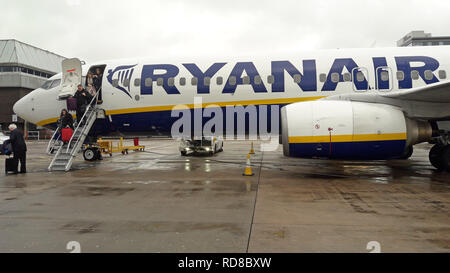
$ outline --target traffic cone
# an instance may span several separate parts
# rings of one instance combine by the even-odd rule
[[[253,143],[252,141],[251,143],[251,149],[249,154],[255,154]]]
[[[246,165],[245,170],[243,174],[245,176],[253,176],[254,174],[252,172],[250,160],[250,154],[248,154],[247,157]]]

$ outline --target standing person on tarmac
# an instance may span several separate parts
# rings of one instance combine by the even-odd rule
[[[14,174],[18,174],[18,165],[20,160],[20,173],[26,173],[26,157],[27,147],[22,133],[18,130],[16,125],[14,124],[10,124],[8,128],[11,132],[10,137],[10,141],[12,148],[13,152],[14,166],[15,166],[14,170]]]

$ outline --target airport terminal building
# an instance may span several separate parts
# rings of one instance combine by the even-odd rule
[[[19,128],[27,127],[23,120],[14,115],[13,108],[14,103],[33,90],[39,87],[50,77],[61,71],[61,61],[67,58],[56,54],[27,44],[16,40],[0,40],[0,130],[3,131],[7,130],[7,126],[12,122],[16,123]],[[33,130],[34,125],[29,125],[28,130]]]
[[[397,42],[397,46],[401,47],[414,46],[431,46],[446,45],[450,45],[450,36],[434,36],[433,37],[431,33],[426,33],[423,31],[411,31],[411,32],[407,34],[399,40]]]

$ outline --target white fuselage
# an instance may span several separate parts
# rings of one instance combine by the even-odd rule
[[[194,109],[194,98],[201,98],[203,108],[209,105],[224,107],[238,105],[284,105],[300,101],[312,100],[332,95],[354,92],[386,92],[404,90],[442,81],[447,81],[450,76],[450,46],[427,47],[321,50],[317,51],[301,52],[295,56],[279,57],[215,59],[206,61],[182,60],[135,59],[100,62],[84,67],[83,75],[90,66],[106,65],[103,76],[102,89],[103,108],[108,116],[109,127],[104,131],[139,132],[169,131],[174,120],[170,110],[177,105],[183,105],[187,108]],[[14,111],[25,120],[42,126],[54,124],[62,108],[66,108],[66,100],[58,100],[59,88],[45,90],[40,88],[35,90],[15,104]],[[49,80],[61,78],[60,73]]]

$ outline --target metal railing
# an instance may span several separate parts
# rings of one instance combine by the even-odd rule
[[[68,153],[70,149],[73,140],[75,136],[75,132],[78,132],[79,129],[85,119],[86,118],[87,118],[85,122],[84,126],[88,124],[87,123],[92,117],[92,115],[96,115],[95,111],[90,112],[89,116],[87,117],[86,115],[92,108],[95,109],[97,105],[97,99],[100,93],[102,88],[99,88],[99,89],[88,105],[81,119],[78,120],[78,116],[77,119],[77,126],[74,131],[74,133],[71,138],[67,146],[66,154],[67,153]],[[73,155],[75,149],[77,145],[76,144],[70,152],[71,155]],[[79,136],[82,134],[85,128],[82,128],[82,131]],[[78,142],[80,138],[78,136],[77,140]],[[95,102],[94,106],[93,104],[94,100]]]
[[[28,131],[27,134],[27,139],[33,138],[37,138],[35,139],[40,140],[40,131]]]
[[[59,141],[60,141],[61,135],[60,131],[61,127],[59,124],[58,127],[54,132],[52,135],[47,147],[47,151],[46,149],[47,154],[50,154],[51,149],[56,145],[53,145]],[[55,140],[55,136],[59,133],[58,137]]]

